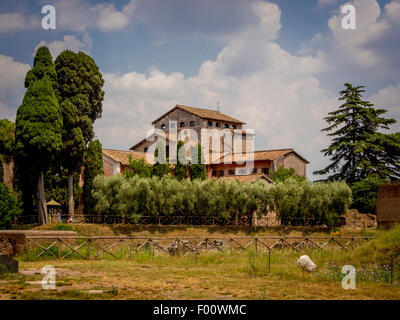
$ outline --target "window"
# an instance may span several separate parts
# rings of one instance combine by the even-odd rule
[[[192,127],[196,125],[195,122],[196,121],[190,121],[190,126]]]
[[[208,121],[207,124],[208,127],[212,127],[212,122],[210,121]]]
[[[166,129],[166,124],[161,124],[161,129]]]
[[[257,168],[253,168],[253,172],[251,173],[257,173]]]
[[[229,170],[228,171],[228,175],[235,175],[235,170],[231,170],[233,169]]]
[[[218,127],[220,127],[220,123],[217,122],[216,125],[216,127],[220,128]]]
[[[216,177],[217,175],[217,171],[213,170],[212,173],[212,177]]]
[[[185,122],[181,122],[180,124],[180,128],[186,127],[185,126]]]
[[[224,171],[222,170],[219,171],[219,176],[222,177],[224,176]]]
[[[224,128],[229,128],[229,124],[224,124]]]
[[[169,157],[169,145],[167,145],[166,148],[166,157]]]
[[[232,125],[232,129],[237,129],[237,126],[236,125]]]
[[[148,147],[144,147],[144,152],[147,152],[148,151]]]

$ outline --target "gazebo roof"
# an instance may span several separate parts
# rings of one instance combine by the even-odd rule
[[[48,203],[47,201],[47,206],[61,206],[59,203],[52,199],[52,201],[51,199]]]

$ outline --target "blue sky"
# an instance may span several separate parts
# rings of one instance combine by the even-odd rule
[[[0,117],[13,119],[24,94],[23,79],[32,64],[35,48],[44,44],[48,45],[54,57],[64,49],[87,52],[95,59],[105,78],[105,98],[102,118],[95,123],[95,131],[105,147],[126,149],[145,136],[152,120],[177,104],[213,108],[220,102],[221,111],[245,121],[256,133],[256,149],[264,149],[293,147],[310,161],[309,173],[326,165],[326,160],[319,151],[330,142],[320,131],[325,125],[322,118],[338,105],[337,97],[345,82],[367,86],[366,97],[379,106],[389,110],[388,115],[400,121],[400,0],[356,0],[347,2],[338,0],[265,1],[261,0],[140,0],[106,1],[74,0],[64,1],[0,0]],[[50,3],[56,8],[57,30],[42,30],[41,25],[41,7]],[[341,26],[341,5],[351,3],[356,9],[356,30],[344,30]],[[397,124],[392,130],[400,129]]]

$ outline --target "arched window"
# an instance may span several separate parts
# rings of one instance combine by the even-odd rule
[[[232,125],[232,129],[237,129],[237,126],[236,125]]]
[[[229,124],[226,124],[225,122],[224,127],[225,128],[229,128]]]
[[[212,122],[210,121],[208,121],[207,124],[208,127],[212,127]]]
[[[220,127],[220,123],[217,122],[216,125],[216,127],[220,128],[218,127]]]
[[[185,126],[185,122],[181,122],[180,124],[180,128],[186,127]]]
[[[161,129],[166,129],[166,124],[161,124]]]
[[[190,121],[190,125],[191,127],[195,126],[195,121]]]

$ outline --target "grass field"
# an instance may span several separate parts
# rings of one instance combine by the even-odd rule
[[[138,252],[132,259],[116,259],[111,257],[101,260],[87,261],[75,259],[57,260],[45,258],[40,261],[24,261],[20,258],[20,274],[0,273],[0,299],[263,299],[400,299],[400,269],[396,269],[394,275],[394,284],[390,285],[388,269],[382,266],[375,270],[374,265],[362,251],[356,249],[348,252],[339,250],[327,251],[310,249],[306,252],[318,266],[318,271],[311,273],[304,271],[297,267],[296,262],[300,254],[292,250],[285,249],[272,252],[270,273],[267,268],[268,263],[267,256],[259,256],[254,251],[239,253],[203,253],[196,260],[193,255],[172,257],[165,254],[158,254],[153,258],[151,251]],[[200,236],[235,235],[278,235],[327,234],[320,230],[289,229],[285,230],[250,230],[245,228],[201,227],[157,227],[134,229],[123,226],[73,225],[72,228],[82,235],[115,235],[128,234],[154,236],[186,236],[195,234]],[[357,269],[357,278],[356,289],[344,290],[341,284],[341,266],[346,264],[354,265]],[[43,290],[40,282],[43,277],[40,269],[46,265],[53,265],[56,269],[56,290]],[[371,235],[350,230],[338,230],[339,235]],[[54,229],[56,226],[46,226]]]

